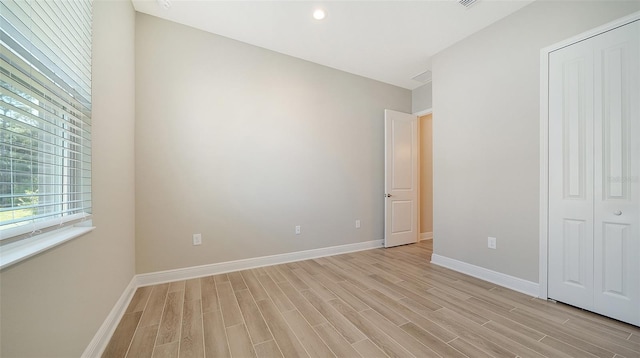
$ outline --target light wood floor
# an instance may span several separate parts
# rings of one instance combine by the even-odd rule
[[[629,357],[640,357],[640,328],[629,325],[568,306],[540,300],[430,264],[431,241],[389,249],[378,249],[141,288],[136,293],[102,357],[360,357]]]

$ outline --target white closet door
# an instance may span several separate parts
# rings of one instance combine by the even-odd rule
[[[548,297],[600,313],[629,323],[640,324],[640,144],[640,23],[636,22],[553,52],[549,58],[549,260]]]
[[[549,73],[549,218],[548,293],[550,298],[589,309],[593,309],[593,182],[594,175],[593,156],[593,105],[594,97],[593,51],[589,42],[585,41],[550,54]]]
[[[594,125],[595,131],[594,164],[597,169],[594,192],[594,304],[598,312],[617,319],[636,324],[640,324],[640,168],[640,21],[631,24],[593,38],[595,51],[594,62],[596,76],[595,80]]]

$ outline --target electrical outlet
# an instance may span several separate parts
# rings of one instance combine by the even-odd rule
[[[360,228],[361,226],[361,222],[358,218],[356,221],[355,219],[355,228]]]
[[[496,249],[497,247],[497,239],[494,237],[488,237],[488,248],[492,249]]]
[[[295,233],[296,235],[300,235],[301,233],[301,227],[302,226],[299,225],[295,226]]]
[[[203,244],[202,243],[202,235],[200,234],[193,234],[193,238],[192,238],[194,246]]]

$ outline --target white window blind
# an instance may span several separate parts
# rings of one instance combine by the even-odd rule
[[[27,238],[51,228],[56,228],[82,219],[91,214],[91,0],[2,0],[0,6],[0,240],[14,241],[18,238]]]

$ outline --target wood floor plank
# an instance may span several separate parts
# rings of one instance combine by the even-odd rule
[[[383,270],[391,274],[399,279],[406,281],[411,281],[417,279],[426,281],[422,275],[424,273],[424,269],[422,269],[408,265],[404,266],[400,266],[401,264],[390,260],[386,261],[381,261],[372,265]],[[431,284],[430,287],[434,287]]]
[[[313,326],[327,322],[326,318],[323,317],[301,294],[288,282],[282,282],[277,284],[283,292],[296,308],[309,323],[312,327]]]
[[[476,287],[472,285],[468,285],[462,281],[457,281],[450,284],[456,286],[456,288],[465,292],[472,296],[485,301],[490,302],[507,310],[511,310],[517,307],[524,307],[524,302],[527,302],[527,300],[523,300],[519,298],[513,299],[511,297],[503,296],[491,290],[487,290]]]
[[[390,357],[386,354],[372,342],[368,339],[366,339],[355,343],[351,346],[359,353],[361,357],[366,358],[386,358]]]
[[[325,287],[318,281],[313,278],[309,273],[302,269],[296,269],[292,272],[307,284],[309,288],[316,292],[316,294],[326,301],[336,298],[336,297],[330,290]]]
[[[597,357],[593,355],[578,348],[556,339],[548,336],[545,336],[540,342],[559,351],[563,352],[563,353],[572,357],[581,358],[593,358]]]
[[[197,278],[196,279],[192,279],[188,280],[185,281],[185,295],[184,300],[187,301],[196,300],[200,300],[201,298],[201,280]]]
[[[103,358],[116,358],[125,357],[137,327],[142,315],[140,311],[124,314],[113,334],[111,339],[102,355]]]
[[[587,322],[570,319],[562,325],[573,331],[581,331],[589,337],[596,337],[600,340],[603,340],[611,344],[623,347],[629,350],[627,354],[635,353],[640,358],[640,343],[634,342],[627,339],[628,337],[622,339],[619,335],[610,333],[611,331],[603,327],[595,325],[589,324]]]
[[[256,354],[258,358],[274,358],[283,357],[282,353],[279,348],[277,343],[273,340],[258,344],[254,346]]]
[[[363,333],[359,330],[329,304],[323,300],[312,290],[307,290],[301,292],[304,297],[341,333],[349,343],[354,343],[366,338]]]
[[[356,275],[354,275],[349,271],[352,269],[346,269],[340,266],[336,260],[332,257],[326,257],[326,263],[322,266],[326,269],[330,271],[334,274],[339,276],[344,279],[340,281],[347,281],[362,290],[367,290],[369,287],[357,279]]]
[[[216,286],[213,276],[208,276],[200,279],[201,290],[202,312],[204,313],[220,309]]]
[[[412,311],[418,314],[424,316],[429,314],[427,313],[433,312],[434,310],[426,308],[426,307],[406,297],[405,298],[398,300],[398,302],[410,309]]]
[[[517,309],[510,312],[510,317],[545,334],[589,353],[598,357],[605,358],[610,358],[614,356],[615,352],[609,351],[600,346],[583,336],[576,337],[573,332],[569,332],[562,329],[562,325],[554,324],[543,319],[539,319],[536,315],[528,312]]]
[[[226,357],[231,357],[231,356],[226,335],[226,329],[225,329],[221,311],[215,310],[203,314],[204,345],[205,347],[205,357],[211,358]]]
[[[264,299],[268,299],[268,295],[260,283],[255,274],[253,270],[246,270],[241,273],[244,280],[247,286],[254,298],[256,302]]]
[[[322,264],[321,263],[321,259],[314,259],[309,261],[313,262],[313,265],[318,274],[322,274],[327,277],[334,282],[338,282],[346,280],[342,276],[329,269],[329,268]]]
[[[508,350],[504,346],[485,338],[485,335],[479,333],[482,327],[471,321],[466,321],[460,316],[451,311],[446,308],[442,308],[444,309],[433,312],[429,317],[437,322],[460,337],[463,338],[474,345],[496,357],[515,357],[517,354]]]
[[[396,301],[386,296],[375,289],[371,289],[366,292],[362,292],[360,289],[349,287],[351,286],[344,282],[339,284],[351,293],[356,297],[367,305],[372,308],[397,325],[401,325],[409,321],[405,316],[412,316],[412,314],[408,313],[409,309]]]
[[[421,295],[397,284],[399,282],[393,282],[386,280],[382,277],[378,277],[374,275],[378,281],[402,295],[425,307],[427,310],[434,311],[439,309],[443,307],[437,304]]]
[[[314,327],[315,330],[322,339],[338,358],[345,357],[343,358],[357,357],[358,353],[354,349],[336,329],[329,323],[325,323]]]
[[[414,292],[415,294],[423,296],[423,298],[428,300],[436,304],[458,312],[465,317],[479,324],[482,324],[488,321],[488,319],[477,314],[477,312],[469,308],[466,302],[457,298],[457,297],[450,296],[443,292],[435,291],[431,288],[426,291],[422,291],[419,284],[412,282],[403,281],[398,284],[402,287]]]
[[[319,281],[335,295],[346,303],[350,305],[354,310],[359,311],[371,308],[369,306],[360,300],[341,285],[352,285],[346,281],[340,281],[340,285],[323,274],[319,274],[313,277]],[[354,289],[358,289],[355,286]]]
[[[278,271],[285,277],[288,282],[292,285],[299,291],[309,289],[309,286],[306,284],[289,269],[287,265],[281,265],[277,266]]]
[[[368,271],[365,268],[357,267],[357,265],[345,263],[351,267],[355,275],[355,279],[362,282],[364,284],[370,289],[372,288],[377,290],[397,300],[405,297],[396,292],[391,288],[385,285],[385,284],[378,280],[378,276],[373,275]]]
[[[261,313],[252,295],[248,289],[236,291],[235,294],[239,304],[240,310],[244,318],[245,323],[253,344],[259,344],[268,341],[273,340],[273,336],[269,330],[267,325],[263,318]]]
[[[230,282],[226,281],[227,282],[217,282],[216,285],[225,327],[233,326],[244,323],[237,301]]]
[[[226,328],[227,332],[227,336],[229,340],[229,345],[232,357],[244,357],[248,358],[252,357],[256,357],[256,354],[246,328],[244,324],[239,324],[239,325],[228,327]]]
[[[579,315],[572,315],[565,324],[570,324],[583,329],[587,329],[595,333],[610,337],[615,337],[623,339],[628,339],[634,332],[638,335],[640,335],[640,327],[634,327],[630,325],[610,325],[602,323],[602,317],[597,317],[597,320],[592,318],[596,318],[596,315],[591,314],[584,316],[584,311]],[[578,311],[578,309],[574,309],[573,311]]]
[[[168,292],[167,300],[165,306],[156,341],[156,345],[161,345],[172,342],[177,341],[180,337],[183,307],[184,295],[183,291]]]
[[[513,331],[531,338],[535,340],[540,340],[546,335],[523,324],[510,319],[510,311],[506,311],[499,307],[479,299],[473,297],[467,300],[468,307],[479,315],[497,323]]]
[[[229,282],[229,279],[227,274],[219,274],[214,276],[213,276],[216,284],[221,283]]]
[[[627,340],[623,340],[616,338],[604,337],[596,332],[590,330],[568,326],[565,323],[563,326],[568,328],[572,332],[579,332],[582,337],[592,343],[607,350],[624,357],[633,357],[635,356],[640,357],[640,347],[635,343]]]
[[[270,298],[276,306],[281,312],[289,311],[295,309],[295,307],[291,301],[287,297],[269,275],[262,275],[258,279],[264,288]]]
[[[356,265],[360,267],[364,270],[370,275],[374,275],[378,277],[381,277],[391,282],[397,282],[403,280],[385,270],[359,259],[355,259],[350,262],[352,265]]]
[[[410,316],[410,321],[415,324],[419,327],[427,331],[439,339],[446,342],[452,340],[458,336],[444,327],[429,319],[428,316],[422,316],[418,314]]]
[[[127,357],[134,358],[141,358],[152,357],[154,346],[158,331],[159,326],[157,325],[142,327],[137,329],[130,347],[127,354]]]
[[[574,307],[558,302],[543,300],[535,298],[530,298],[526,300],[518,300],[518,307],[527,306],[535,312],[542,311],[548,314],[565,320],[569,319],[580,322],[591,327],[596,332],[606,332],[609,334],[621,334],[625,339],[624,334],[636,332],[640,333],[640,327],[633,326],[619,321],[614,320]],[[491,290],[492,293],[496,294],[500,297],[507,297],[513,300],[524,295],[502,287],[496,287]]]
[[[248,288],[242,276],[241,272],[233,272],[228,274],[228,276],[234,291],[237,291],[241,290],[246,289]]]
[[[264,317],[273,335],[278,346],[285,357],[309,357],[309,354],[305,350],[294,333],[289,327],[280,312],[272,301],[268,300],[262,300],[257,302],[258,306]]]
[[[153,289],[153,286],[144,286],[146,287],[141,287],[137,289],[125,313],[140,312],[144,310]]]
[[[300,267],[306,271],[311,275],[314,276],[322,272],[322,270],[321,266],[312,260],[303,260],[305,261],[301,261],[297,262]]]
[[[258,278],[261,276],[268,275],[268,274],[264,267],[253,268],[252,270],[257,278]],[[289,265],[291,264],[286,264]]]
[[[490,321],[483,325],[483,327],[487,328],[524,346],[547,357],[568,358],[570,356],[549,346],[542,343],[537,340],[525,335],[521,334],[516,331],[502,325],[496,322]]]
[[[454,325],[458,335],[469,340],[474,344],[478,343],[482,341],[493,343],[490,345],[486,344],[482,347],[493,347],[498,344],[500,351],[507,351],[515,354],[520,357],[540,358],[545,356],[544,355],[515,340],[511,339],[513,337],[519,337],[516,333],[505,335],[498,334],[494,331],[487,328],[486,325],[481,326],[472,321],[465,318],[457,313],[444,308],[429,315],[429,316],[436,319],[440,322],[444,322],[448,320],[450,322],[455,321]]]
[[[162,284],[153,287],[149,300],[142,314],[140,321],[140,326],[143,327],[151,325],[156,325],[160,323],[169,287],[169,284]]]
[[[361,314],[357,312],[338,299],[328,301],[331,305],[364,334],[386,354],[390,357],[406,357],[411,355],[407,350],[382,331],[381,329],[369,323]]]
[[[396,325],[391,322],[374,310],[370,309],[359,313],[363,316],[375,326],[380,329],[398,343],[405,349],[417,357],[437,357],[441,356],[413,337]]]
[[[424,295],[429,299],[438,303],[447,308],[456,312],[470,320],[481,325],[489,321],[489,319],[480,315],[477,311],[469,307],[468,301],[459,297],[450,295],[450,294],[437,288],[431,288]]]
[[[290,311],[284,312],[282,314],[289,326],[295,333],[298,339],[309,355],[309,356],[318,358],[331,357],[336,357],[333,353],[320,337],[297,310]]]
[[[204,337],[202,315],[202,307],[200,299],[194,299],[190,300],[185,300],[183,310],[183,316],[179,349],[179,356],[182,358],[191,357],[195,358],[204,356]],[[187,281],[187,291],[189,286],[189,281]],[[185,291],[185,297],[190,296]],[[199,283],[199,279],[195,281]],[[199,289],[198,291],[198,298],[199,296]]]
[[[169,288],[168,292],[184,291],[185,289],[185,285],[186,281],[183,280],[179,281],[169,282]]]
[[[452,358],[462,358],[466,356],[423,329],[411,322],[405,324],[400,327],[402,329],[408,334],[427,346],[432,350],[438,354],[443,357]]]
[[[273,281],[277,283],[286,281],[286,279],[275,266],[269,266],[263,268],[272,279]]]
[[[451,346],[468,357],[473,358],[494,358],[494,356],[479,348],[462,338],[459,337],[447,343]]]
[[[179,353],[178,351],[179,347],[179,341],[175,341],[170,343],[169,343],[154,347],[152,358],[177,358]]]

